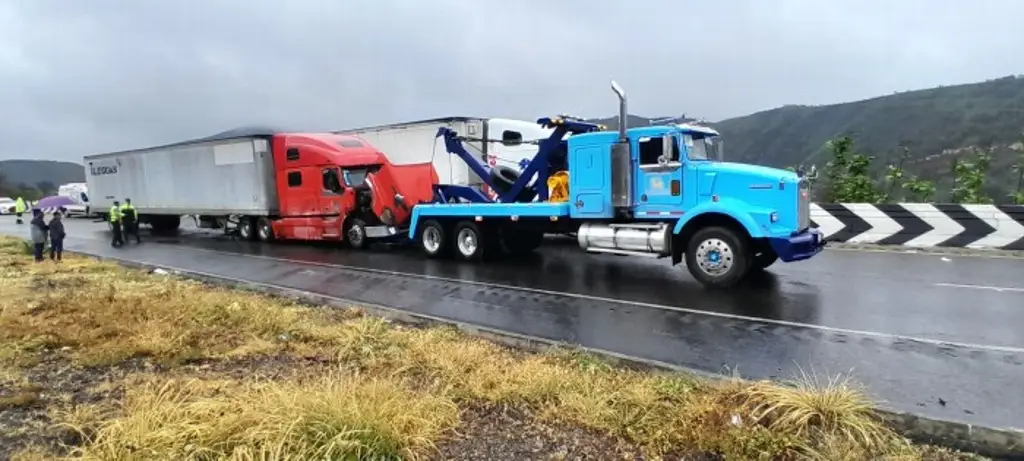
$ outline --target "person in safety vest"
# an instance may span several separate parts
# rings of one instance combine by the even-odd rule
[[[121,247],[124,243],[122,232],[121,216],[122,217],[119,201],[114,200],[112,208],[111,206],[108,219],[111,225],[112,235],[113,235],[111,245],[116,248]]]
[[[16,200],[15,206],[16,220],[16,224],[23,224],[22,216],[26,210],[26,206],[25,202],[22,197],[19,196]]]
[[[138,218],[136,210],[132,204],[130,198],[125,197],[125,203],[120,206],[123,232],[123,238],[126,242],[133,235],[137,244],[141,244],[141,240],[138,232],[139,226]]]

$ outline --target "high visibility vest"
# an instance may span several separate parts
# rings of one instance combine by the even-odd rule
[[[24,201],[20,196],[16,201],[15,207],[16,213],[24,213],[26,209],[26,206]]]
[[[109,217],[110,222],[119,222],[121,218],[121,209],[117,206],[112,206],[110,210]]]
[[[121,217],[126,217],[127,212],[131,211],[132,221],[133,221],[137,218],[137,214],[135,208],[130,204],[125,203],[120,206]]]

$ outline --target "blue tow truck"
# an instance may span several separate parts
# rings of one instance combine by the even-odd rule
[[[538,151],[521,172],[507,167],[487,168],[465,148],[461,135],[445,127],[437,130],[449,153],[460,156],[489,187],[498,192],[496,200],[469,186],[437,185],[434,202],[414,205],[407,235],[430,257],[454,256],[464,261],[484,260],[501,254],[530,252],[541,246],[547,234],[575,234],[580,247],[588,252],[670,259],[675,266],[684,260],[694,279],[709,287],[730,287],[779,260],[790,262],[812,258],[825,247],[820,231],[810,227],[809,178],[786,170],[720,161],[721,139],[715,129],[687,124],[627,128],[627,98],[621,87],[614,81],[610,84],[619,99],[619,131],[605,131],[604,127],[568,117],[541,118],[538,123],[554,132],[538,143]],[[520,143],[522,139],[502,139],[502,143]]]

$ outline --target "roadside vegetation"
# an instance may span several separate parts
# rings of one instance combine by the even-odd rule
[[[0,239],[0,456],[18,460],[65,458],[89,460],[212,459],[253,460],[363,459],[614,459],[631,458],[760,460],[781,459],[856,460],[860,459],[939,460],[972,459],[966,455],[910,444],[874,418],[869,400],[846,379],[805,377],[794,386],[736,380],[713,383],[682,374],[662,374],[616,367],[574,350],[558,350],[537,354],[507,348],[445,328],[408,328],[366,315],[358,309],[314,308],[283,300],[69,256],[62,264],[34,264],[22,240]]]

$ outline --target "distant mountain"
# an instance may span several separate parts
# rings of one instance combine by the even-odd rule
[[[828,140],[848,134],[855,140],[857,149],[876,157],[875,168],[880,172],[886,164],[898,162],[905,145],[910,151],[905,165],[908,172],[936,181],[942,191],[951,184],[951,166],[954,159],[971,156],[975,147],[992,147],[993,162],[989,179],[991,196],[998,199],[1016,188],[1018,177],[1009,167],[1018,161],[1019,152],[1009,147],[1024,140],[1024,78],[1012,76],[983,82],[906,92],[854,102],[817,106],[791,105],[708,124],[721,131],[725,140],[725,156],[727,160],[783,167],[804,164],[824,165],[827,161],[824,145]],[[649,125],[651,118],[630,115],[629,126]],[[611,126],[617,125],[617,117],[596,120]]]
[[[18,188],[22,185],[34,188],[41,184],[51,185],[54,189],[60,185],[72,182],[85,182],[85,176],[84,167],[78,163],[42,160],[0,160],[0,194],[7,193],[13,188]],[[43,191],[41,193],[56,192],[52,191]]]

